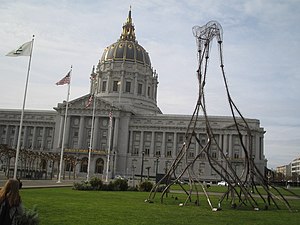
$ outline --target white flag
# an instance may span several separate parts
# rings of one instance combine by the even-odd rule
[[[12,51],[6,54],[6,56],[16,57],[21,56],[30,56],[32,47],[32,41],[30,41],[25,43],[15,50]]]

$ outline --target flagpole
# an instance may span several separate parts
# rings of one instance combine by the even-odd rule
[[[108,182],[109,169],[110,161],[110,155],[111,145],[112,129],[112,114],[110,111],[109,120],[109,128],[108,143],[107,161],[106,174],[106,180],[104,181]]]
[[[63,162],[64,147],[65,137],[66,126],[67,118],[68,109],[69,103],[70,89],[71,79],[72,67],[71,65],[70,76],[70,81],[68,83],[67,99],[66,103],[66,107],[64,119],[63,132],[62,142],[61,147],[60,162],[59,171],[59,175],[57,183],[61,183],[62,166]]]
[[[17,173],[19,156],[21,141],[22,128],[23,124],[24,113],[26,101],[28,85],[30,69],[31,67],[31,62],[33,49],[34,37],[35,37],[33,34],[32,40],[30,54],[29,60],[27,73],[25,85],[23,101],[22,109],[21,113],[21,117],[20,121],[18,138],[17,145],[15,160],[14,173],[13,179],[17,179]]]
[[[90,177],[90,166],[91,156],[92,146],[94,131],[94,124],[95,116],[96,100],[96,96],[94,93],[93,98],[93,104],[92,121],[91,128],[90,141],[89,146],[88,161],[87,176],[87,180],[85,181],[89,181]]]

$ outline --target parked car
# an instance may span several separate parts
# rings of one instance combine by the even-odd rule
[[[127,180],[124,176],[118,175],[117,174],[114,178],[116,179]]]
[[[225,181],[220,181],[216,184],[219,186],[228,186],[228,183]]]

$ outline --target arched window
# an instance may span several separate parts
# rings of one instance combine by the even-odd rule
[[[86,157],[81,160],[80,172],[87,172],[88,162],[88,158]]]
[[[44,159],[42,159],[40,164],[42,169],[42,170],[46,170],[47,168],[47,161]]]
[[[64,170],[69,171],[73,171],[73,164],[71,162],[67,162],[66,165],[66,169]]]
[[[95,173],[98,173],[103,174],[104,166],[104,160],[102,158],[98,158],[96,162],[95,169]]]

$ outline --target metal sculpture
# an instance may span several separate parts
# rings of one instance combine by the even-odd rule
[[[156,194],[161,188],[160,186],[162,182],[167,180],[167,185],[163,188],[161,196],[161,203],[167,194],[171,186],[175,184],[179,184],[183,192],[187,196],[185,202],[180,204],[183,206],[192,201],[192,197],[196,196],[195,204],[199,206],[199,192],[197,188],[201,187],[209,205],[214,212],[220,210],[224,199],[230,200],[231,206],[233,208],[249,205],[255,210],[259,210],[261,205],[259,202],[263,202],[263,208],[267,209],[272,203],[279,209],[278,201],[282,202],[291,211],[291,206],[287,200],[276,187],[270,184],[254,163],[252,144],[252,135],[251,130],[246,120],[242,115],[230,95],[224,69],[222,46],[223,39],[221,25],[215,21],[211,21],[202,27],[194,26],[192,30],[197,42],[198,50],[198,68],[197,73],[199,84],[199,94],[197,103],[185,134],[185,139],[181,148],[171,166],[163,178],[152,189],[146,202],[153,202]],[[207,75],[207,71],[211,45],[214,39],[217,39],[220,61],[221,72],[226,92],[228,102],[235,127],[244,156],[243,161],[244,168],[241,174],[237,174],[229,158],[225,149],[223,149],[216,139],[208,114],[206,107],[205,94],[205,87]],[[220,198],[217,206],[213,205],[206,187],[203,183],[200,175],[197,175],[193,169],[195,164],[202,154],[206,155],[210,167],[228,184],[228,189]],[[205,123],[206,144],[201,143],[195,129],[200,116],[203,116]],[[200,147],[199,154],[195,156],[193,160],[188,160],[191,142],[197,142]],[[211,156],[212,145],[217,147],[218,154],[221,156],[222,162]],[[189,180],[189,189],[185,189],[179,182],[185,174]],[[178,174],[178,167],[183,164],[187,166]],[[248,132],[246,136],[247,140],[243,139],[241,130]]]

